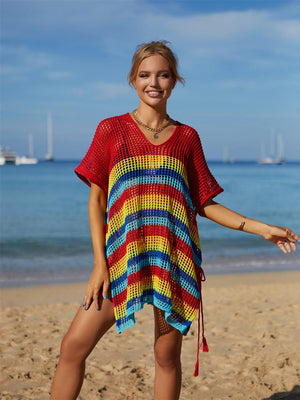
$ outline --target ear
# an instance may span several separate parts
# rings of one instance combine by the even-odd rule
[[[173,82],[172,89],[173,90],[176,85],[176,80],[177,79],[173,78]]]
[[[135,90],[136,88],[136,80],[133,80],[130,84],[130,86],[134,88]]]
[[[176,85],[176,77],[173,71],[171,71],[172,81],[172,91]]]

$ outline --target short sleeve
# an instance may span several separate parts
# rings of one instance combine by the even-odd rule
[[[108,189],[108,183],[110,152],[110,140],[112,133],[108,120],[103,120],[98,126],[91,144],[86,154],[76,169],[75,167],[75,172],[80,179],[89,186],[93,183],[97,184],[99,186],[107,193]]]
[[[223,192],[222,188],[218,183],[208,168],[206,160],[203,151],[200,139],[198,133],[194,130],[191,140],[191,144],[188,163],[188,175],[189,185],[191,193],[193,204],[199,214],[201,209],[201,208],[205,202],[209,199],[214,197]]]

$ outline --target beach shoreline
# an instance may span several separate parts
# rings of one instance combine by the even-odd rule
[[[300,260],[298,254],[294,253],[287,255],[280,253],[271,256],[263,254],[236,256],[208,257],[204,252],[202,267],[207,277],[217,275],[231,275],[236,274],[238,275],[283,272],[300,271]],[[22,271],[16,271],[9,268],[1,271],[0,280],[0,290],[30,287],[35,287],[52,285],[71,284],[79,284],[82,282],[87,282],[92,271],[92,266],[87,266],[80,268],[70,267],[65,269],[56,265],[56,269],[46,270],[41,269],[38,271],[27,271],[26,268]]]
[[[201,353],[199,378],[193,377],[196,349],[197,323],[193,323],[191,330],[184,340],[182,357],[183,377],[182,399],[221,400],[227,399],[240,400],[272,400],[277,398],[286,399],[299,398],[298,388],[300,372],[300,324],[299,320],[300,302],[299,285],[300,271],[285,271],[215,275],[207,275],[207,280],[203,285],[203,294],[206,335],[210,349],[209,353]],[[1,289],[1,296],[1,384],[0,399],[48,399],[51,382],[59,354],[60,342],[82,300],[86,286],[86,282]],[[147,306],[136,314],[136,325],[118,336],[114,327],[110,330],[88,359],[85,382],[79,399],[144,399],[152,399],[152,389],[154,373],[153,344],[153,320],[151,307]]]

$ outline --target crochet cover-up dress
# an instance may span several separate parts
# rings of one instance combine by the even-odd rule
[[[177,122],[173,135],[163,144],[155,145],[148,141],[129,113],[106,119],[99,124],[91,145],[82,161],[75,171],[82,180],[89,185],[94,183],[100,186],[107,194],[106,226],[106,238],[105,249],[111,284],[111,292],[118,334],[135,323],[134,313],[142,308],[145,303],[152,304],[165,312],[165,318],[168,323],[186,335],[200,307],[202,314],[201,291],[201,281],[205,279],[201,265],[201,251],[196,216],[204,202],[223,191],[209,171],[203,153],[198,133],[192,128]]]

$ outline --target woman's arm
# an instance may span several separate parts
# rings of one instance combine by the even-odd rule
[[[94,269],[89,280],[84,299],[83,305],[87,310],[94,301],[95,308],[99,309],[99,298],[101,287],[102,289],[102,297],[107,298],[109,290],[110,281],[109,280],[109,274],[105,254],[105,225],[106,195],[103,189],[97,185],[92,183],[90,193],[88,206],[89,214],[89,220],[94,256]]]
[[[284,253],[291,252],[291,249],[296,250],[296,240],[300,243],[300,237],[290,230],[289,228],[273,226],[253,219],[247,218],[215,202],[210,198],[203,206],[201,212],[201,216],[205,217],[219,224],[232,229],[245,231],[246,232],[259,235],[279,246],[279,247]]]

